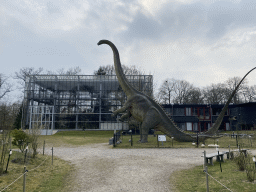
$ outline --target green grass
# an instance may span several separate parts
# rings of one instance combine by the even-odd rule
[[[251,192],[256,190],[256,182],[247,182],[246,172],[239,171],[235,163],[230,160],[226,160],[226,162],[221,164],[222,168],[222,173],[220,170],[219,162],[215,162],[213,166],[208,166],[208,173],[214,177],[217,180],[233,191],[240,192]],[[203,166],[198,166],[191,169],[174,172],[170,178],[170,183],[174,184],[175,188],[175,191],[181,192],[186,191],[195,192],[193,191],[200,192],[206,192],[206,176],[203,170]],[[212,191],[229,191],[210,177],[208,177],[209,183],[209,190]]]
[[[26,175],[26,191],[33,191],[37,192],[39,191],[43,192],[54,191],[60,191],[64,188],[66,184],[66,180],[68,177],[70,172],[73,168],[69,163],[65,161],[58,158],[54,157],[53,161],[54,165],[52,167],[52,160],[50,156],[39,155],[34,159],[29,159],[26,165],[26,169],[29,171]],[[0,190],[1,190],[11,183],[21,175],[24,173],[24,166],[23,161],[20,163],[14,163],[10,161],[18,157],[23,158],[23,154],[19,154],[19,152],[14,151],[11,156],[8,168],[8,173],[0,176]],[[23,190],[23,176],[13,184],[4,191],[18,192]],[[42,165],[34,170],[33,169],[41,164],[43,161],[44,162]],[[7,158],[6,161],[7,163]]]
[[[154,148],[158,147],[163,148],[193,148],[197,146],[193,145],[192,146],[192,142],[178,142],[168,137],[166,137],[166,142],[161,142],[157,143],[157,137],[152,136],[154,135],[149,135],[148,138],[148,143],[139,143],[140,136],[138,135],[134,135],[132,136],[133,140],[133,146],[131,146],[131,142],[128,141],[132,138],[131,137],[130,135],[125,135],[127,136],[121,136],[122,143],[115,146],[118,148]],[[232,138],[229,136],[223,136],[223,137],[216,139],[208,139],[206,140],[204,148],[208,148],[209,143],[210,144],[218,144],[220,148],[226,148],[230,145],[231,149],[237,148],[237,145],[236,138]],[[238,140],[238,144],[241,148],[256,149],[256,138],[252,137],[251,141],[246,137],[239,137]],[[252,134],[255,132],[251,131],[242,131],[238,133],[241,134]],[[156,134],[163,134],[160,132],[156,132]],[[228,133],[229,134],[233,132],[222,132],[224,133]],[[201,148],[202,143],[200,143],[199,147]]]
[[[39,141],[41,144],[45,139],[46,144],[49,146],[55,147],[71,145],[78,146],[91,144],[102,143],[107,143],[109,142],[109,138],[113,137],[113,131],[60,131],[53,135],[49,136],[40,136]]]

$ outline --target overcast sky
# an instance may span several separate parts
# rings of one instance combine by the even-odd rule
[[[126,65],[135,65],[144,70],[146,74],[153,74],[155,83],[159,86],[167,78],[172,78],[189,81],[195,86],[201,87],[216,83],[221,83],[231,77],[244,75],[252,68],[256,66],[256,0],[222,0],[218,1],[210,0],[171,0],[167,1],[151,0],[112,0],[100,1],[90,0],[56,0],[52,1],[36,0],[14,0],[0,2],[0,46],[1,74],[12,75],[22,67],[42,67],[46,70],[56,70],[73,66],[80,66],[84,75],[90,75],[102,65],[113,64],[112,50],[106,45],[97,46],[97,42],[102,39],[108,39],[116,45],[120,54],[121,62]],[[256,70],[248,78],[249,85],[256,85]]]

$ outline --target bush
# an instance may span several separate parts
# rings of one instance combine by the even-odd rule
[[[26,143],[27,145],[30,141],[30,138],[28,134],[27,134],[22,130],[18,130],[16,129],[12,131],[12,135],[14,138],[12,142],[12,144],[18,147],[21,151],[23,153],[26,147]]]
[[[245,162],[246,158],[244,153],[240,152],[236,153],[234,156],[234,160],[238,167],[240,171],[244,171],[246,167]]]
[[[255,179],[255,175],[256,171],[255,168],[255,164],[252,160],[252,156],[251,155],[247,155],[246,162],[246,172],[248,181],[253,182]]]
[[[239,152],[235,154],[234,160],[238,167],[240,171],[244,171],[245,170],[246,172],[248,181],[253,182],[255,179],[255,172],[256,174],[255,166],[252,160],[252,156],[248,154],[246,156],[243,152]]]

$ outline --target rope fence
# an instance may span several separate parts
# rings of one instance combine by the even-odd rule
[[[207,166],[205,170],[202,171],[204,172],[214,180],[220,184],[221,185],[228,190],[232,192],[232,190],[228,188],[223,184],[212,176],[207,172]],[[206,179],[207,181],[206,180],[207,184],[207,192],[209,190],[208,181],[208,179]]]
[[[11,183],[5,187],[5,188],[0,191],[1,192],[2,192],[12,185],[17,181],[23,176],[25,177],[25,174],[29,171],[25,168],[27,167],[24,167],[25,169],[24,173],[22,174],[16,179]],[[44,164],[45,162],[49,157],[48,155],[43,161],[41,164],[34,168],[30,170],[30,172],[35,170]],[[23,187],[25,187],[24,185]]]
[[[21,175],[11,183],[5,187],[5,188],[0,191],[1,192],[3,191],[13,184],[17,181],[24,175],[28,172],[26,172]]]

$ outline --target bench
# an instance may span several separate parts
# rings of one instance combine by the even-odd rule
[[[216,161],[219,162],[224,162],[224,154],[226,154],[229,152],[214,152],[216,153],[206,154],[205,161],[206,161],[205,163],[209,165],[213,165],[213,157],[216,157]]]

